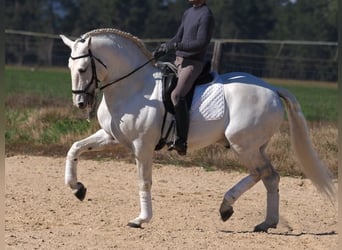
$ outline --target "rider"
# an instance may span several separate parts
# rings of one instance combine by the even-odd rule
[[[178,80],[177,85],[171,94],[171,99],[174,106],[176,123],[177,138],[173,144],[169,149],[175,149],[181,155],[185,155],[187,150],[187,141],[189,126],[189,112],[185,98],[197,78],[200,74],[203,68],[208,45],[209,45],[211,39],[214,26],[214,18],[212,12],[206,4],[206,0],[188,0],[193,5],[184,12],[181,23],[175,36],[167,42],[160,45],[153,53],[156,59],[174,50],[176,54],[175,64],[178,70]]]

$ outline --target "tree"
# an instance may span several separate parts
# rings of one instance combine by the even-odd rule
[[[170,1],[151,0],[147,0],[148,4],[150,7],[148,14],[146,17],[144,38],[164,38],[168,39],[175,35],[176,32],[181,21],[182,15],[184,11],[189,5],[184,1]]]
[[[275,11],[277,7],[277,2],[273,0],[256,0],[252,1],[246,0],[234,0],[231,7],[233,10],[233,15],[232,20],[237,29],[237,33],[236,38],[245,39],[267,39],[274,26],[276,22],[276,18]]]
[[[215,23],[215,27],[213,35],[213,37],[218,38],[236,38],[239,32],[238,29],[233,20],[234,12],[233,6],[232,8],[233,1],[212,0],[211,2],[210,0],[210,8],[211,8],[214,15]]]
[[[296,40],[319,41],[337,41],[337,0],[298,0],[294,2],[289,2],[282,4],[278,11],[278,20],[272,32],[271,37],[276,40]],[[309,46],[300,46],[288,45],[282,48],[280,56],[284,58],[283,65],[279,66],[276,70],[280,72],[285,71],[290,71],[297,77],[299,76],[304,79],[320,79],[333,80],[337,78],[334,72],[336,72],[333,60],[336,54],[336,48],[327,46],[323,47],[318,50],[317,47]],[[325,65],[325,70],[319,70],[320,65]],[[293,63],[293,59],[296,59],[296,63]],[[269,63],[274,65],[274,61]],[[316,63],[312,63],[314,59]]]
[[[337,41],[337,0],[297,0],[296,2],[283,5],[279,10],[277,23],[272,32],[272,36],[274,39],[285,40],[298,40],[321,41]]]

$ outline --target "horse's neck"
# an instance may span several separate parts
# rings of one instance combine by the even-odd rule
[[[112,85],[105,89],[103,93],[108,105],[114,105],[127,103],[135,101],[141,99],[149,99],[152,95],[160,97],[158,85],[158,76],[156,79],[155,74],[158,74],[158,70],[150,64],[144,67],[133,74],[122,80]]]
[[[101,60],[105,60],[107,67],[107,74],[103,80],[102,84],[105,85],[114,82],[124,76],[124,79],[112,84],[104,89],[104,96],[108,105],[114,106],[123,103],[131,102],[140,99],[148,98],[154,91],[156,83],[153,74],[158,71],[151,63],[150,63],[130,75],[131,71],[132,72],[149,60],[147,57],[137,45],[123,37],[117,36],[114,40],[110,37],[97,39],[94,45],[99,54],[97,55]]]

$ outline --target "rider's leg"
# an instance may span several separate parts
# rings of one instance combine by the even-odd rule
[[[189,114],[186,99],[184,98],[180,98],[178,102],[174,107],[175,112],[176,128],[177,134],[177,138],[174,143],[171,147],[173,149],[177,150],[178,154],[181,155],[186,155],[187,147],[187,141],[189,126]]]
[[[203,62],[184,59],[180,57],[177,57],[175,63],[178,68],[178,81],[176,87],[171,94],[171,98],[174,106],[176,123],[177,137],[178,137],[174,143],[171,147],[171,149],[176,149],[180,155],[185,155],[187,148],[187,139],[189,127],[189,116],[188,109],[185,97],[192,87],[193,84],[201,72],[203,68]]]

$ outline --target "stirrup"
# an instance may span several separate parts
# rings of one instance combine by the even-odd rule
[[[187,151],[187,143],[185,142],[181,139],[177,139],[176,141],[170,144],[168,144],[168,151],[176,150],[178,154],[182,156],[186,155]]]

